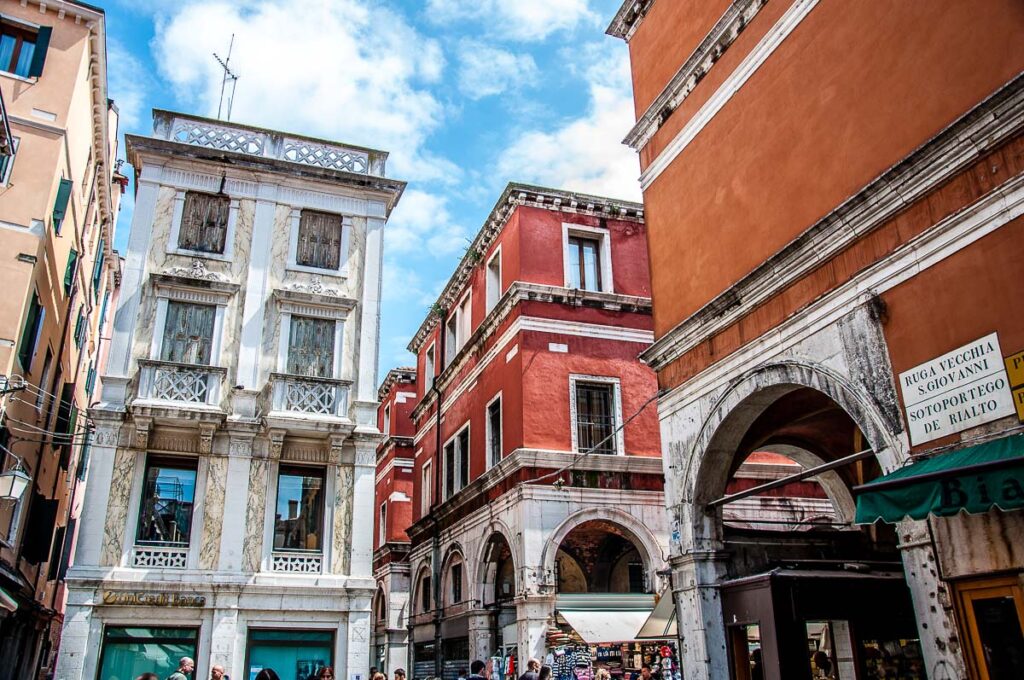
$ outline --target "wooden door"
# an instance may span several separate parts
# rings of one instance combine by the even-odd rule
[[[971,677],[976,680],[1000,680],[1004,678],[1024,678],[1024,592],[1017,577],[1002,577],[994,579],[967,581],[955,584],[958,614]]]

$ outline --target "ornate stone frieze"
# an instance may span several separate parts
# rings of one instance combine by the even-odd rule
[[[144,450],[148,449],[149,445],[149,439],[150,429],[152,425],[152,418],[135,417],[134,422],[135,431],[132,446],[137,449]]]
[[[320,275],[313,275],[308,283],[300,282],[293,283],[289,286],[289,290],[336,297],[341,295],[340,291],[336,288],[325,286]]]
[[[190,266],[186,267],[182,266],[172,267],[165,272],[167,275],[205,281],[224,282],[229,282],[228,277],[222,274],[208,270],[204,260],[196,258],[192,260]]]
[[[286,431],[282,429],[271,429],[268,431],[269,445],[269,454],[272,459],[280,459],[282,455]]]
[[[213,451],[213,436],[217,426],[213,423],[199,423],[199,452],[202,454],[211,454]]]
[[[194,431],[190,430],[169,430],[161,428],[156,430],[150,435],[147,449],[153,451],[163,451],[177,453],[199,453],[199,443]]]

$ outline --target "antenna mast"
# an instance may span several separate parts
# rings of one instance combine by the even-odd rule
[[[232,50],[233,50],[234,34],[232,34],[226,59],[222,59],[215,53],[212,54],[224,72],[218,107],[217,119],[220,119],[224,102],[224,98],[227,84],[230,80],[231,85],[231,89],[228,100],[226,120],[230,120],[236,86],[239,76],[232,72],[229,67]]]

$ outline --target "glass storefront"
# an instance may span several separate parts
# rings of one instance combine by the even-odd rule
[[[194,659],[196,655],[196,643],[198,630],[194,628],[156,628],[107,626],[104,630],[99,672],[96,680],[133,680],[144,672],[156,673],[160,678],[165,678],[177,669],[181,658],[186,656]]]
[[[257,674],[265,668],[272,669],[283,680],[315,680],[320,670],[325,666],[333,666],[334,631],[282,630],[265,630],[255,629],[249,631],[247,650],[247,664],[248,672],[244,680],[254,680]]]

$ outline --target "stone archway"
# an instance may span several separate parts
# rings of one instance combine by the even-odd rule
[[[495,521],[488,527],[485,540],[482,542],[476,562],[476,575],[477,599],[482,606],[486,606],[496,603],[499,599],[503,599],[504,593],[498,592],[498,585],[499,571],[502,567],[501,560],[496,559],[495,551],[506,550],[508,554],[507,558],[511,563],[512,579],[511,598],[517,594],[520,577],[520,563],[512,542],[509,538],[512,534],[503,523]]]

